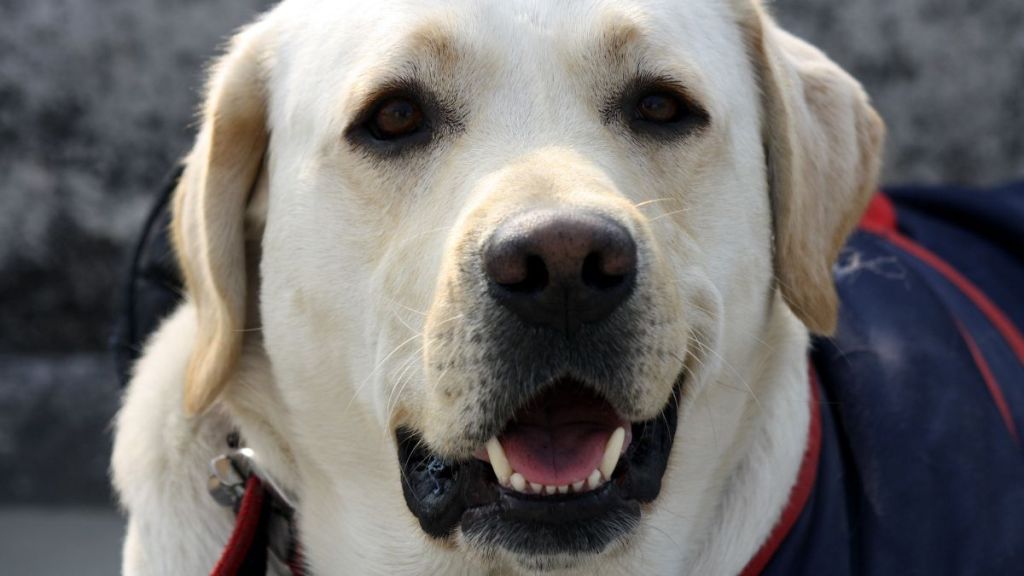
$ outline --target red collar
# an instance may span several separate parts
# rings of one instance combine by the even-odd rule
[[[768,564],[800,516],[815,485],[821,446],[821,422],[818,380],[812,366],[809,370],[810,393],[810,420],[806,447],[796,482],[790,492],[788,502],[774,528],[755,556],[751,559],[741,573],[741,576],[755,576],[761,573]]]

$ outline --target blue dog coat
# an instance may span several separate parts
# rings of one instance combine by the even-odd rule
[[[811,358],[818,377],[816,472],[800,479],[776,532],[743,574],[787,575],[987,575],[1024,574],[1024,453],[1020,434],[1024,429],[1024,340],[1018,327],[1024,325],[1024,190],[1023,184],[988,191],[896,189],[875,198],[860,230],[850,238],[834,270],[841,303],[839,327],[834,338],[816,340]]]

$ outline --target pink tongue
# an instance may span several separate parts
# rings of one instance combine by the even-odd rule
[[[561,486],[584,480],[599,466],[608,440],[614,429],[599,423],[573,423],[554,426],[543,426],[527,424],[515,425],[501,435],[499,439],[512,468],[524,476],[529,482],[546,485]]]
[[[560,380],[518,411],[507,428],[498,438],[512,469],[522,475],[528,482],[550,486],[566,486],[587,479],[600,465],[608,439],[618,426],[626,427],[627,433],[626,446],[629,439],[629,423],[618,415],[615,409],[605,400],[573,380],[567,378]]]

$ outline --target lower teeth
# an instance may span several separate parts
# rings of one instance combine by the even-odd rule
[[[595,469],[587,479],[564,485],[545,485],[529,482],[519,473],[513,473],[507,481],[501,485],[523,494],[550,495],[587,492],[602,485],[606,480],[602,475],[600,471]]]
[[[620,427],[615,430],[609,438],[598,469],[594,469],[586,479],[563,485],[546,485],[530,482],[521,474],[513,471],[502,446],[497,438],[490,439],[486,446],[487,453],[496,477],[501,485],[520,493],[545,495],[566,494],[570,492],[579,493],[598,488],[606,481],[610,480],[620,456],[624,444],[625,430]]]

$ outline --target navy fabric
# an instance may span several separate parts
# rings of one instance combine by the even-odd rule
[[[895,203],[899,211],[899,227],[902,232],[936,253],[975,284],[1006,313],[1017,327],[1024,327],[1024,181],[989,189],[906,187],[887,189],[886,193]]]
[[[914,575],[997,575],[1024,574],[1024,449],[1008,429],[966,343],[963,331],[976,341],[1001,388],[1018,431],[1024,431],[1024,366],[994,326],[962,292],[929,265],[883,238],[863,231],[852,235],[836,267],[835,278],[841,302],[839,329],[833,338],[816,340],[812,358],[821,380],[822,449],[816,484],[806,507],[762,574],[776,575]],[[990,194],[915,190],[893,194],[901,231],[941,257],[974,282],[1014,321],[1024,316],[1024,267],[1018,241],[1024,232],[1023,185]]]

